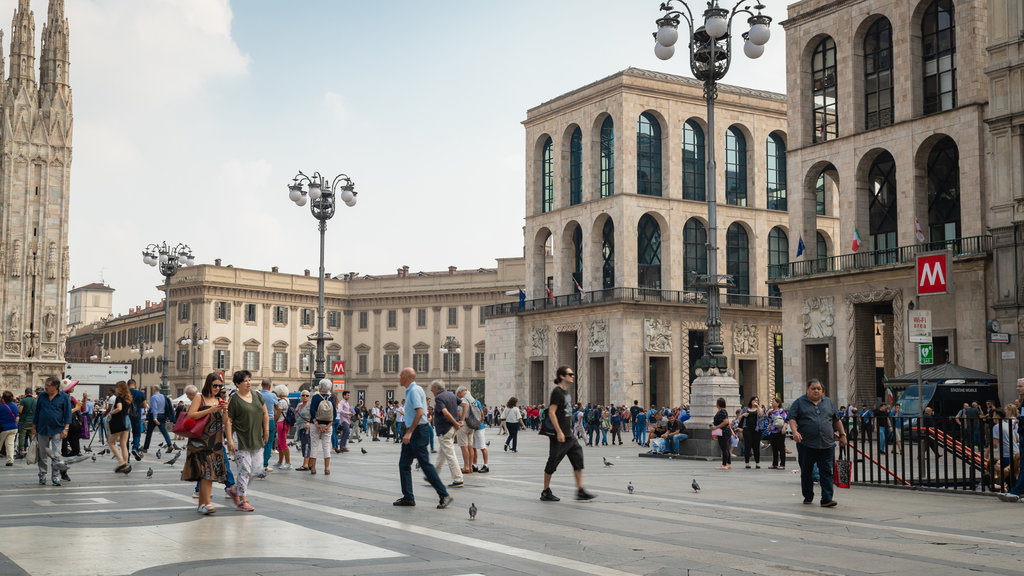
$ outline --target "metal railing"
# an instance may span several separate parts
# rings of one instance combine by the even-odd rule
[[[517,315],[518,314],[553,309],[611,303],[626,303],[630,302],[652,304],[687,305],[696,305],[705,306],[707,302],[707,293],[703,291],[680,291],[638,288],[611,288],[607,289],[528,300],[521,302],[517,301],[486,306],[481,309],[485,319]],[[723,303],[726,307],[748,307],[766,309],[781,309],[781,297],[734,294],[724,294]]]
[[[1017,418],[995,419],[982,417],[973,419],[927,418],[923,425],[918,425],[916,417],[889,418],[889,427],[877,427],[875,418],[866,423],[859,416],[843,420],[849,432],[854,483],[900,487],[925,488],[972,492],[1006,492],[1013,486],[1020,469],[1020,447],[1017,432]]]
[[[946,250],[950,250],[955,258],[986,255],[992,253],[992,235],[981,235],[936,242],[929,242],[873,251],[852,253],[829,257],[796,261],[785,264],[769,266],[769,278],[774,280],[828,273],[861,270],[890,265],[912,264],[920,253]]]

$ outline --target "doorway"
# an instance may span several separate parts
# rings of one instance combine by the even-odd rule
[[[738,360],[738,370],[737,377],[739,388],[739,393],[741,401],[745,404],[749,397],[758,394],[757,365],[757,360],[741,360]]]
[[[830,345],[826,343],[810,344],[805,345],[805,371],[806,379],[817,378],[822,384],[827,396],[834,399],[836,398],[836,392],[833,388],[833,384],[830,377],[831,374],[830,357],[831,352]],[[803,390],[803,383],[799,383],[798,391]]]
[[[530,367],[530,398],[529,403],[536,405],[545,405],[548,399],[545,394],[546,390],[545,381],[545,362],[542,360],[536,360],[531,362]]]
[[[668,405],[671,401],[669,389],[670,378],[669,359],[664,357],[650,357],[648,363],[648,393],[649,403],[653,406],[660,408]]]
[[[594,357],[589,359],[588,381],[587,385],[589,389],[589,401],[594,405],[605,405],[607,399],[605,373],[605,357]]]
[[[692,393],[692,383],[697,377],[695,372],[698,366],[699,361],[704,353],[705,331],[700,331],[692,330],[688,332],[688,362],[687,371],[688,377],[686,385],[688,388],[685,392],[688,399]]]

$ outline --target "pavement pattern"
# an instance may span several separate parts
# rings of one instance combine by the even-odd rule
[[[994,497],[857,486],[836,492],[836,509],[803,504],[793,460],[786,471],[745,469],[740,458],[731,471],[715,471],[716,462],[639,458],[636,445],[586,448],[585,486],[598,497],[588,502],[574,501],[571,467],[564,460],[551,486],[562,502],[549,503],[538,500],[548,440],[528,431],[520,433],[518,454],[501,450],[505,437],[488,430],[491,473],[466,475],[466,487],[449,490],[456,500],[448,510],[436,510],[437,497],[413,469],[417,507],[399,508],[390,503],[400,496],[397,443],[364,441],[332,459],[332,476],[295,471],[275,471],[249,485],[254,513],[237,512],[215,484],[216,515],[198,516],[190,484],[179,480],[181,461],[169,467],[149,453],[128,476],[112,473],[116,464],[108,455],[71,466],[71,482],[60,487],[38,486],[35,466],[0,467],[0,575],[267,575],[374,574],[462,576],[541,575],[867,575],[1024,574],[1024,504],[1000,503]],[[475,521],[468,517],[471,503],[479,509]],[[698,494],[691,489],[693,479],[702,487]],[[447,470],[441,470],[442,481],[451,482]]]

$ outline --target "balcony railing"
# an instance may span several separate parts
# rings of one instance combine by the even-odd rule
[[[769,267],[769,281],[821,274],[862,270],[891,265],[911,264],[915,262],[916,256],[921,253],[946,250],[951,250],[954,257],[965,257],[986,255],[992,253],[992,235],[981,235],[944,241],[916,244],[881,250],[853,253],[830,257],[796,261],[786,264]]]
[[[707,293],[702,291],[679,291],[637,288],[612,288],[601,290],[563,295],[525,301],[521,303],[517,301],[482,307],[484,319],[509,316],[536,311],[611,303],[634,303],[706,306],[707,302]],[[781,297],[725,294],[722,301],[725,308],[738,307],[769,309],[781,309]]]

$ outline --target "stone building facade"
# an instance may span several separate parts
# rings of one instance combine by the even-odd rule
[[[68,223],[72,130],[72,96],[69,80],[69,31],[62,0],[51,0],[43,31],[37,83],[35,19],[28,0],[20,0],[14,13],[10,33],[9,72],[3,80],[0,95],[0,277],[0,327],[3,343],[0,359],[0,388],[21,390],[25,385],[41,385],[46,376],[62,372],[67,320],[66,297],[69,268]],[[0,53],[0,76],[5,66],[4,58]]]
[[[707,299],[688,272],[706,270],[707,206],[705,184],[706,107],[701,84],[688,78],[630,68],[528,110],[526,122],[525,250],[526,298],[487,310],[488,380],[492,388],[526,403],[545,403],[557,365],[570,365],[578,373],[576,397],[582,402],[675,405],[687,402],[696,361],[703,353]],[[723,334],[730,363],[745,397],[781,393],[779,371],[782,325],[780,303],[770,283],[769,263],[784,263],[799,239],[789,232],[786,191],[786,98],[780,94],[721,85],[716,104],[719,272],[733,274],[736,282],[723,297]],[[819,226],[831,245],[838,222],[827,218]]]
[[[998,225],[1005,229],[1003,244],[1012,243],[1013,198],[1020,199],[1020,126],[1014,127],[1010,107],[1015,99],[1019,125],[1020,95],[1004,83],[1012,75],[1011,52],[1019,68],[1019,3],[995,1],[903,0],[806,0],[790,5],[786,22],[789,150],[790,229],[808,239],[829,218],[839,217],[835,251],[822,256],[814,243],[807,243],[807,254],[779,270],[784,320],[787,397],[801,392],[805,379],[819,376],[836,402],[874,403],[881,395],[884,380],[917,369],[917,346],[907,341],[906,316],[910,303],[932,312],[935,358],[997,374],[1007,397],[1020,370],[1018,329],[1020,272],[1004,275],[1012,266],[1013,256],[1007,256],[998,275],[993,258],[993,233]],[[952,257],[952,289],[948,294],[917,297],[916,254],[943,250]],[[987,323],[998,300],[1012,319],[1011,345],[990,344]],[[995,57],[1002,65],[1004,111],[994,117],[989,103],[990,87],[998,83],[986,77],[986,66]],[[1001,142],[995,149],[987,122],[1001,127]],[[997,149],[1006,157],[998,162],[992,155]],[[990,7],[1000,7],[1005,14],[990,14]],[[1007,351],[1018,360],[1003,363]],[[992,41],[1003,50],[993,52]],[[1011,153],[1015,136],[1017,155]]]

